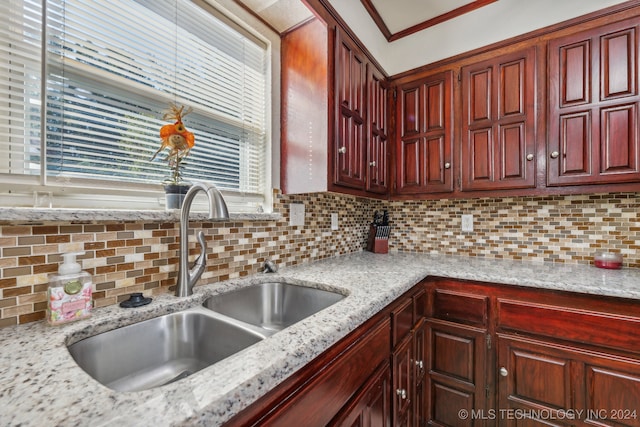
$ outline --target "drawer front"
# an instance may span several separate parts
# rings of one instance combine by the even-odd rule
[[[488,315],[489,298],[485,296],[466,294],[448,290],[436,289],[434,293],[433,310],[433,317],[438,319],[476,326],[487,327]]]
[[[504,299],[498,299],[498,326],[499,330],[525,332],[537,335],[596,345],[608,348],[624,350],[636,352],[640,351],[640,318],[600,312]]]

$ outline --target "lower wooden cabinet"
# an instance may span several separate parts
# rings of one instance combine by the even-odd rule
[[[331,426],[350,427],[390,427],[391,423],[391,411],[390,413],[391,372],[388,360],[380,366],[361,390],[330,424]]]
[[[427,320],[427,423],[434,426],[497,426],[520,427],[565,426],[640,427],[640,303],[636,301],[551,291],[445,279],[432,279],[426,284],[431,303]]]
[[[527,416],[529,425],[580,425],[587,424],[603,426],[640,426],[640,359],[626,358],[570,346],[561,345],[551,342],[523,338],[513,335],[498,335],[498,408],[502,411],[501,416],[506,426],[519,426],[518,419]]]
[[[457,325],[450,322],[430,318],[426,323],[427,327],[427,338],[426,345],[428,353],[427,362],[428,371],[426,380],[428,401],[426,418],[429,424],[447,426],[470,426],[477,425],[470,415],[466,418],[464,414],[480,413],[487,408],[486,388],[487,384],[487,374],[486,357],[488,350],[486,344],[486,330],[466,325]]]
[[[261,399],[229,421],[226,426],[278,426],[445,427],[482,426],[533,427],[556,426],[640,427],[640,301],[629,300],[441,278],[427,278]]]

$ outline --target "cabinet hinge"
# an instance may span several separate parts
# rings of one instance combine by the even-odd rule
[[[458,73],[457,78],[458,82],[461,82],[461,73]]]
[[[392,95],[394,100],[396,100],[397,96],[397,89],[394,89],[393,91],[393,95]]]
[[[490,334],[488,334],[487,333],[486,338],[487,349],[490,350],[492,345],[492,339]]]
[[[489,398],[490,396],[490,387],[488,386],[485,387],[486,398]]]

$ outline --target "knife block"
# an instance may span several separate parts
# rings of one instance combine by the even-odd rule
[[[388,239],[390,232],[390,226],[377,226],[372,224],[370,226],[368,239],[367,250],[373,252],[373,253],[384,254],[388,253]]]

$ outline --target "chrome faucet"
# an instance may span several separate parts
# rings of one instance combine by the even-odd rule
[[[219,190],[213,185],[202,183],[194,183],[186,194],[182,206],[180,214],[180,235],[179,258],[179,270],[175,296],[183,297],[193,295],[193,288],[206,268],[206,244],[204,234],[201,230],[197,236],[200,247],[200,253],[194,263],[193,267],[189,269],[189,264],[188,257],[189,253],[188,242],[189,220],[189,214],[193,200],[199,191],[203,191],[208,198],[209,210],[209,219],[228,219],[229,217],[227,206]]]

